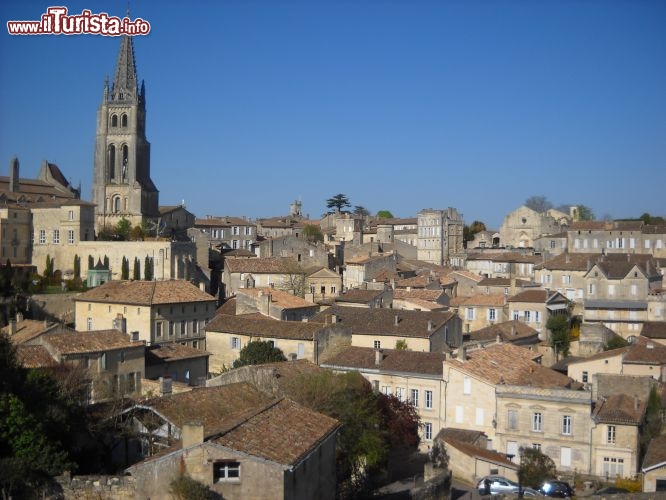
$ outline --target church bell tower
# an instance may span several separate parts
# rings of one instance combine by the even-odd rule
[[[92,200],[96,205],[96,231],[106,226],[115,226],[123,218],[128,219],[133,227],[145,221],[159,217],[158,200],[159,193],[150,176],[150,145],[145,136],[146,111],[145,86],[143,81],[139,90],[136,71],[133,42],[131,37],[123,34],[121,41],[113,82],[109,88],[108,78],[104,82],[103,98],[97,114],[97,126],[95,150]]]

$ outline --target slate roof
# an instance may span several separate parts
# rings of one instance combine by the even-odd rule
[[[58,364],[45,347],[38,345],[18,345],[16,351],[18,360],[23,367],[28,368],[38,368],[52,366]]]
[[[164,304],[173,304],[199,302],[209,302],[214,303],[216,298],[202,291],[197,287],[187,281],[181,280],[151,281],[127,281],[113,280],[83,293],[74,298],[75,301],[84,302],[94,302],[139,305],[150,306]]]
[[[666,339],[666,322],[662,321],[660,322],[654,321],[649,322],[644,322],[641,332],[641,336],[653,339]]]
[[[616,394],[596,402],[592,415],[593,420],[597,423],[615,424],[624,425],[639,425],[642,423],[646,409],[646,403],[638,398],[624,394]]]
[[[506,298],[504,295],[492,294],[476,294],[468,297],[459,296],[455,297],[450,300],[450,306],[455,307],[471,306],[494,307],[503,307],[506,303]]]
[[[383,335],[418,338],[428,338],[437,330],[454,317],[453,312],[396,310],[383,308],[369,308],[348,307],[336,305],[319,313],[310,320],[310,324],[317,322],[322,323],[330,323],[334,314],[337,322],[352,329],[352,334]],[[433,330],[428,330],[428,320],[433,322]],[[396,316],[398,320],[396,325]]]
[[[643,461],[642,467],[643,473],[655,468],[666,465],[666,435],[662,435],[655,437],[650,441]]]
[[[257,274],[264,273],[274,273],[279,274],[303,272],[297,262],[292,257],[267,257],[263,258],[253,258],[249,259],[241,258],[231,258],[225,260],[225,265],[231,273],[253,273]]]
[[[206,332],[216,332],[234,334],[257,337],[283,339],[302,340],[313,340],[315,333],[324,327],[323,323],[292,321],[278,321],[271,319],[265,319],[249,318],[244,315],[238,316],[233,316],[221,314],[217,316],[206,325]]]
[[[359,303],[363,303],[365,304],[374,300],[381,296],[384,292],[384,290],[372,290],[352,289],[344,292],[339,296],[334,298],[336,302]]]
[[[534,361],[541,355],[526,348],[507,343],[493,344],[485,348],[468,352],[468,359],[464,361],[457,359],[446,360],[451,365],[470,375],[477,377],[492,385],[502,384],[522,386],[531,386],[545,388],[575,388],[576,383],[568,377],[560,373],[545,367]]]
[[[215,438],[212,442],[250,455],[285,465],[297,465],[327,437],[341,426],[337,420],[309,409],[285,398],[267,405],[256,412],[230,422],[219,437]]]
[[[212,354],[206,351],[177,343],[172,343],[170,344],[154,345],[146,347],[145,358],[146,365],[161,364],[172,361],[212,356]]]
[[[61,333],[50,334],[45,341],[61,354],[73,354],[96,353],[121,349],[142,347],[146,346],[144,342],[132,342],[130,336],[118,330],[97,330],[97,331]]]
[[[519,340],[523,340],[533,338],[538,342],[538,331],[529,326],[523,322],[516,320],[512,320],[495,324],[469,333],[469,338],[474,341],[495,340],[499,334],[503,342],[515,342]]]
[[[379,365],[376,364],[376,350],[372,348],[350,346],[336,355],[328,359],[322,366],[335,369],[339,367],[362,369],[371,369],[376,370],[442,376],[445,356],[443,353],[438,353],[404,350],[382,349],[382,358]]]

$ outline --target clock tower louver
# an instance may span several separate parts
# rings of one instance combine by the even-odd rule
[[[123,34],[113,80],[110,88],[108,78],[104,82],[103,98],[97,114],[97,126],[95,150],[92,200],[96,205],[96,231],[106,226],[115,226],[123,218],[128,219],[132,226],[139,225],[143,222],[159,217],[158,202],[159,193],[150,176],[150,145],[145,136],[146,111],[145,86],[143,81],[139,90],[136,71],[133,42],[131,37]]]

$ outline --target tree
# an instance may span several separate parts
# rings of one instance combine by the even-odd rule
[[[563,357],[568,356],[570,344],[570,327],[568,317],[565,315],[551,315],[547,322],[546,328],[551,331],[551,346],[555,348],[557,353],[561,353]]]
[[[74,260],[74,277],[76,278],[80,278],[81,272],[81,260],[77,253],[76,255],[75,253]]]
[[[528,198],[525,202],[525,206],[537,212],[541,213],[545,212],[550,209],[553,208],[553,204],[548,200],[546,196],[540,195],[538,196],[532,196]]]
[[[154,263],[153,258],[147,256],[145,257],[144,270],[144,278],[146,281],[150,281],[153,279],[154,269]]]
[[[349,200],[347,196],[343,194],[338,194],[327,200],[326,205],[328,209],[335,209],[332,213],[336,211],[341,212],[343,208],[351,206]]]
[[[555,464],[551,458],[535,448],[529,447],[522,447],[519,449],[520,455],[520,465],[518,469],[518,477],[520,485],[534,488],[538,488],[544,480],[555,479],[557,472]]]
[[[105,269],[110,269],[110,264],[109,257],[106,255],[105,254],[103,261],[103,265]]]
[[[233,368],[237,368],[242,366],[269,363],[273,362],[286,361],[286,358],[283,353],[279,348],[274,347],[272,343],[267,341],[250,341],[246,346],[241,349],[239,358],[233,362]]]
[[[643,213],[640,217],[640,218],[645,224],[654,225],[661,225],[666,223],[666,221],[664,217],[658,216],[652,216],[648,213]]]
[[[320,227],[314,224],[306,224],[303,229],[303,235],[308,241],[315,242],[324,242],[324,237]]]
[[[613,335],[608,341],[604,347],[604,350],[607,351],[624,347],[628,346],[629,342],[622,337],[618,335]]]
[[[661,415],[662,402],[656,385],[652,385],[646,407],[646,418],[645,425],[641,434],[640,442],[641,448],[641,456],[643,456],[651,440],[660,435],[663,425]]]
[[[395,348],[397,350],[408,350],[408,345],[405,339],[399,339],[396,341]]]
[[[207,486],[193,479],[189,476],[185,474],[181,474],[170,482],[170,492],[176,500],[212,500],[217,497],[214,492]]]
[[[393,214],[388,210],[379,210],[376,215],[376,218],[380,219],[383,218],[387,218],[389,219],[394,218]]]
[[[88,270],[93,269],[95,265],[94,259],[92,255],[89,254],[88,257]]]
[[[595,215],[591,208],[585,205],[577,205],[577,220],[588,221],[595,220]]]
[[[475,220],[469,226],[465,225],[463,228],[463,241],[466,247],[467,242],[472,241],[476,233],[486,230],[486,226],[482,221]]]
[[[418,432],[420,424],[420,418],[417,409],[411,404],[406,404],[400,400],[397,396],[380,393],[377,395],[382,425],[382,429],[388,430],[388,435],[389,443],[392,449],[400,448],[417,449],[420,439]]]
[[[129,278],[129,260],[124,256],[123,255],[121,266],[121,280],[128,280]]]
[[[358,205],[354,207],[353,214],[359,216],[366,217],[370,215],[370,212],[365,207]]]
[[[127,219],[123,217],[117,224],[115,229],[118,240],[128,240],[130,236],[131,222]]]
[[[45,267],[44,276],[48,279],[49,279],[53,278],[54,274],[54,259],[49,256],[51,255],[47,254],[46,259],[46,263]]]
[[[133,280],[137,281],[141,279],[141,276],[140,261],[138,257],[135,257],[133,268]]]
[[[129,239],[133,240],[134,241],[140,241],[144,240],[145,236],[145,232],[142,226],[141,225],[137,225],[133,227],[132,227],[129,233]]]

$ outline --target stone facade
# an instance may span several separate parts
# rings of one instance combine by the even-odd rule
[[[649,254],[657,258],[666,258],[666,226],[648,225],[641,221],[581,221],[572,223],[567,232],[569,252],[595,253],[603,252],[607,254],[622,253]]]
[[[550,235],[562,232],[563,227],[557,219],[545,213],[539,213],[525,206],[522,206],[517,209],[506,216],[500,228],[500,244],[505,247],[510,248],[533,248],[535,245],[535,240],[544,235]]]
[[[9,260],[13,265],[22,264],[30,264],[31,260],[31,214],[29,209],[18,205],[6,205],[0,208],[0,258],[3,265]]]
[[[419,212],[417,218],[418,233],[417,244],[417,259],[439,265],[448,265],[460,268],[464,263],[463,229],[464,223],[462,217],[455,208],[450,207],[446,210],[430,209],[424,209]]]

